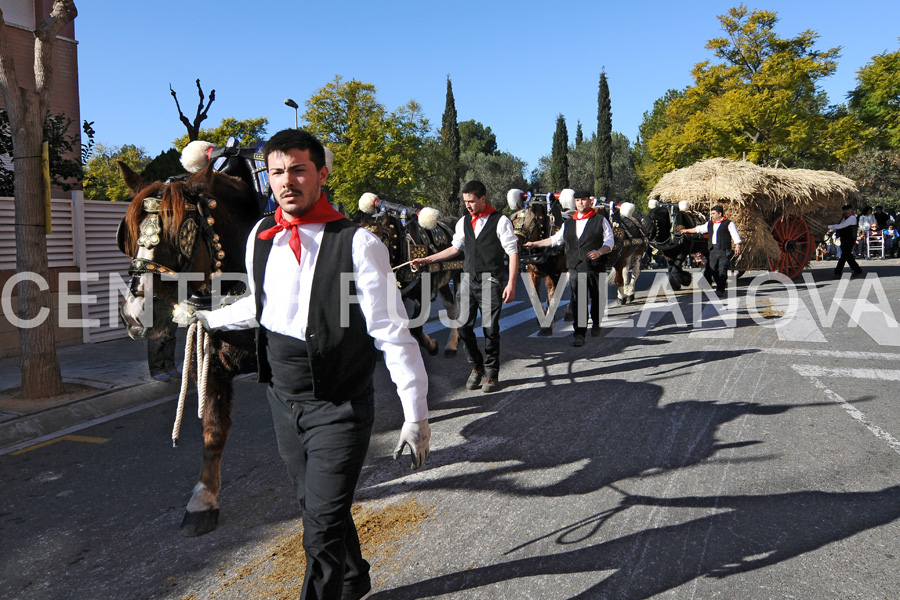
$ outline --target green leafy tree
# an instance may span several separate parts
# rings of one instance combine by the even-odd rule
[[[117,161],[121,161],[127,164],[136,172],[141,172],[150,161],[143,149],[133,145],[125,145],[118,147],[107,147],[102,144],[98,144],[85,169],[84,184],[84,199],[92,200],[127,201],[130,197],[130,191],[125,184],[118,166]]]
[[[836,70],[839,47],[821,51],[814,48],[818,35],[810,29],[791,39],[780,38],[774,30],[778,20],[776,13],[769,11],[751,11],[742,5],[719,17],[725,36],[710,40],[706,46],[722,62],[705,61],[697,64],[692,71],[695,83],[666,105],[665,126],[643,142],[657,165],[654,169],[658,174],[688,165],[698,160],[719,156],[739,159],[743,157],[754,163],[819,168],[847,158],[859,149],[862,140],[855,136],[852,116],[829,113],[826,94],[818,88],[818,82]]]
[[[146,181],[165,181],[171,177],[183,174],[185,170],[180,160],[181,154],[177,149],[173,148],[164,151],[148,162],[144,169],[140,173],[141,177]]]
[[[199,129],[196,138],[192,138],[187,134],[174,140],[173,145],[178,152],[182,151],[187,144],[195,139],[209,142],[219,146],[224,146],[229,137],[234,137],[241,146],[249,146],[258,141],[266,139],[268,120],[265,116],[260,118],[239,120],[234,118],[225,118],[218,127],[206,129]]]
[[[460,187],[459,178],[461,145],[461,140],[451,80],[448,75],[445,108],[442,118],[442,126],[440,132],[440,146],[444,160],[444,169],[448,183],[446,192],[439,197],[443,199],[443,204],[447,207],[453,207],[450,212],[456,212],[455,210],[460,204]]]
[[[838,171],[853,180],[858,186],[861,204],[874,206],[881,205],[900,211],[900,149],[881,149],[873,147],[867,147],[839,166]]]
[[[646,196],[652,188],[665,172],[661,170],[661,164],[654,160],[646,141],[652,138],[667,125],[666,117],[668,105],[675,99],[683,96],[683,92],[671,88],[666,94],[654,102],[652,110],[644,113],[642,122],[639,128],[638,138],[633,149],[633,161],[636,171],[642,196]]]
[[[83,175],[81,162],[76,158],[79,139],[76,134],[69,134],[69,128],[74,121],[63,114],[51,115],[47,113],[43,125],[43,140],[48,142],[51,183],[66,191],[71,191],[76,185]],[[0,155],[13,156],[13,146],[9,123],[9,114],[5,111],[0,111]],[[14,196],[14,171],[0,168],[0,196]]]
[[[884,149],[891,148],[900,149],[900,51],[875,55],[871,61],[857,72],[857,87],[848,94],[850,111],[871,129],[870,133],[874,146]]]
[[[485,154],[492,154],[497,152],[498,148],[495,134],[493,134],[490,127],[474,120],[470,120],[459,123],[458,127],[460,138],[460,152],[479,152]]]
[[[633,152],[629,139],[624,134],[613,132],[611,138],[611,168],[612,176],[610,188],[606,197],[607,199],[618,203],[627,201],[639,204],[640,191],[633,159]],[[591,138],[569,150],[569,187],[576,189],[592,189],[594,178],[596,135]]]
[[[423,116],[421,106],[413,100],[391,113],[377,101],[375,85],[354,80],[346,81],[338,76],[308,99],[304,119],[308,130],[319,137],[334,153],[333,173],[328,182],[333,198],[351,212],[357,212],[359,197],[367,191],[384,196],[392,196],[404,201],[415,196],[421,188],[421,178],[424,166],[421,153],[429,128],[428,120]]]
[[[596,136],[593,134],[589,140],[583,140],[581,144],[577,143],[570,147],[567,155],[568,167],[569,183],[568,187],[575,189],[593,190],[594,182],[594,169],[596,154]],[[549,167],[550,163],[549,157],[546,163]],[[558,192],[561,188],[552,190]]]
[[[506,205],[506,196],[509,189],[525,189],[526,183],[524,174],[525,162],[509,153],[501,152],[490,154],[472,151],[461,153],[460,163],[463,174],[462,180],[467,181],[475,179],[484,183],[487,189],[487,197],[493,207],[500,209]]]
[[[558,191],[569,187],[568,162],[568,135],[564,116],[560,114],[557,117],[556,128],[553,137],[550,172],[550,185],[552,189],[547,191]]]
[[[609,197],[612,178],[612,115],[608,84],[605,72],[601,72],[598,88],[598,121],[596,147],[596,160],[594,168],[594,181],[593,190],[596,197]]]

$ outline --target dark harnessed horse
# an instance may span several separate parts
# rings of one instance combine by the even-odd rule
[[[172,179],[164,183],[144,181],[122,162],[120,167],[133,198],[117,235],[120,249],[131,258],[129,289],[120,311],[132,338],[154,338],[164,331],[172,318],[174,308],[181,300],[177,281],[187,280],[187,288],[192,296],[189,303],[201,308],[219,293],[224,298],[242,295],[246,289],[245,281],[239,275],[245,272],[244,260],[247,236],[262,214],[263,197],[252,186],[253,164],[230,165],[232,171],[243,175],[233,176],[216,171],[212,164],[197,174]],[[221,456],[231,427],[232,378],[238,374],[255,372],[257,368],[253,330],[211,333],[209,371],[205,392],[206,404],[202,422],[204,447],[201,472],[180,528],[185,535],[200,535],[213,530],[218,522]]]
[[[521,208],[510,217],[519,243],[520,269],[527,269],[534,289],[540,298],[541,281],[546,289],[546,301],[545,310],[548,310],[562,273],[567,271],[564,247],[525,250],[522,245],[527,242],[537,241],[549,237],[558,231],[563,224],[562,212],[556,194],[534,194],[513,189],[508,191],[507,198],[509,206],[514,210]],[[542,327],[538,335],[550,335],[553,327]],[[567,307],[566,320],[572,320],[571,307]]]
[[[702,214],[681,210],[674,204],[662,204],[650,210],[646,221],[651,245],[666,257],[668,265],[668,279],[674,291],[691,284],[691,275],[684,268],[692,254],[699,252],[708,255],[708,244],[702,235],[681,233],[683,229],[689,229],[706,222],[705,218]]]
[[[422,311],[431,306],[431,301],[439,294],[450,319],[455,321],[458,316],[455,292],[459,284],[463,261],[459,259],[430,264],[424,269],[414,271],[408,264],[411,260],[433,254],[450,246],[454,232],[455,218],[437,217],[437,211],[433,211],[426,220],[424,212],[397,203],[370,197],[360,201],[360,207],[364,214],[370,215],[363,225],[378,236],[387,246],[391,262],[403,300],[412,302],[414,308],[410,317],[411,323],[410,332],[423,348],[432,356],[439,352],[439,343],[425,333],[423,325],[417,323],[423,318]],[[444,353],[447,358],[457,354],[458,336],[456,328],[452,328]]]

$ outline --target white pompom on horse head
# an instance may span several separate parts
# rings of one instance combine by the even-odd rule
[[[636,207],[633,203],[625,202],[620,205],[619,209],[620,215],[626,218],[630,218],[634,215]]]
[[[684,212],[688,211],[689,207],[689,203],[687,200],[683,200],[678,203],[678,205],[679,211]]]
[[[210,163],[208,152],[215,145],[207,141],[196,140],[189,143],[182,151],[180,160],[183,167],[190,173],[196,173],[204,169]]]
[[[576,211],[575,198],[575,190],[568,188],[561,190],[559,197],[560,203],[565,210],[570,211]]]
[[[333,171],[333,167],[332,169],[333,164],[334,154],[328,147],[324,147],[325,157],[325,164],[329,172],[329,176]]]
[[[517,189],[510,189],[507,194],[507,203],[511,211],[516,211],[521,210],[524,206],[523,197],[526,193],[521,190]]]
[[[360,197],[359,204],[359,209],[363,212],[369,214],[374,214],[376,211],[376,203],[378,199],[376,195],[370,192],[366,192]]]
[[[426,229],[430,230],[434,229],[437,225],[440,214],[438,210],[428,207],[424,207],[418,213],[418,223]]]
[[[650,199],[648,202],[648,209],[653,209],[658,208],[659,204],[658,200],[654,199]]]

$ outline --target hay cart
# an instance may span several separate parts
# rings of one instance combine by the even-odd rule
[[[715,204],[722,204],[726,217],[735,222],[742,239],[742,251],[735,261],[734,268],[743,271],[760,269],[779,272],[792,279],[796,278],[814,257],[817,243],[822,240],[827,230],[827,224],[840,221],[840,207],[858,190],[850,179],[829,171],[760,167],[749,162],[715,158],[667,173],[650,192],[649,197],[664,202],[678,203],[686,200],[690,208],[706,211]]]

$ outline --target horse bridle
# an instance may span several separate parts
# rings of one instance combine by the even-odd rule
[[[210,214],[217,204],[215,198],[193,197],[185,191],[185,218],[179,226],[177,237],[178,254],[176,270],[148,259],[134,257],[131,261],[128,271],[130,278],[129,288],[132,294],[137,296],[137,287],[141,276],[147,273],[172,276],[189,271],[195,264],[198,232],[202,234],[207,244],[212,262],[212,274],[221,274],[222,262],[225,256],[219,237],[212,228],[216,220]],[[149,196],[143,199],[143,210],[149,215],[140,226],[140,235],[136,243],[143,248],[152,249],[160,243],[162,230],[159,212],[161,197]],[[119,251],[127,255],[125,244],[125,220],[123,218],[116,235]],[[196,212],[199,218],[195,221],[190,214]]]

